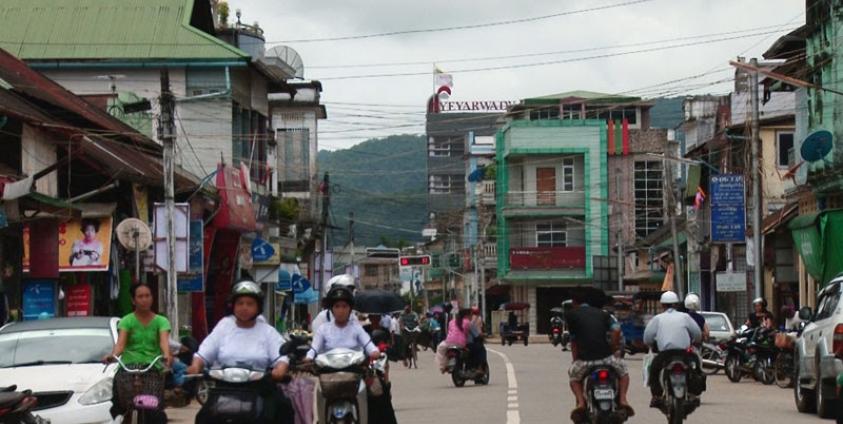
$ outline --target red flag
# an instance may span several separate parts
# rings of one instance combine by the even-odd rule
[[[607,151],[610,155],[614,154],[615,150],[614,124],[613,120],[608,120],[608,146]]]
[[[630,137],[628,123],[628,121],[625,117],[622,122],[622,143],[623,155],[625,156],[630,154]]]

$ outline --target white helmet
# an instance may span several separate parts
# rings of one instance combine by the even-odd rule
[[[329,290],[335,286],[343,286],[349,288],[353,290],[355,287],[355,281],[353,276],[348,274],[341,274],[336,276],[335,276],[330,279],[327,284]]]
[[[666,304],[671,305],[680,303],[678,296],[675,292],[671,291],[666,291],[661,295],[660,302],[662,304]]]
[[[700,300],[699,296],[693,293],[689,293],[686,297],[684,303],[685,307],[689,310],[694,311],[700,311]]]

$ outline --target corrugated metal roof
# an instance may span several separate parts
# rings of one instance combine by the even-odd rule
[[[191,26],[190,20],[195,0],[1,0],[0,5],[0,47],[21,58],[29,60],[62,59],[88,60],[101,59],[149,60],[154,59],[216,59],[239,60],[248,59],[248,54]]]
[[[581,90],[573,91],[544,96],[525,99],[524,104],[538,104],[555,103],[561,100],[574,99],[581,99],[587,102],[625,103],[641,101],[640,97],[618,95]]]

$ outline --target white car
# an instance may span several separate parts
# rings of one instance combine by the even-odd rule
[[[84,318],[62,318],[9,323],[0,329],[0,380],[4,385],[15,384],[21,389],[31,390],[38,400],[34,414],[58,424],[109,423],[113,422],[110,412],[112,392],[112,380],[117,368],[113,365],[106,367],[100,362],[101,358],[111,352],[117,338],[117,318],[103,317]]]
[[[807,323],[796,344],[797,366],[797,378],[794,386],[796,406],[800,412],[816,412],[821,418],[832,418],[835,403],[840,401],[835,389],[836,378],[843,373],[843,299],[843,276],[838,276],[830,282],[819,292],[816,311],[812,312],[808,306],[799,311],[800,318]]]
[[[704,311],[706,312],[699,312],[704,318],[709,328],[709,337],[712,342],[720,343],[730,341],[735,335],[735,329],[729,318],[725,313]]]

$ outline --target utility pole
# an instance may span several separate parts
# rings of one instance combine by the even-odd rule
[[[321,303],[323,292],[326,288],[324,286],[326,282],[325,279],[326,260],[328,240],[328,224],[330,200],[330,195],[329,172],[324,172],[323,181],[321,188],[322,199],[321,222],[322,233],[319,278],[319,288],[318,292],[319,304]]]
[[[618,262],[617,266],[618,280],[618,289],[620,292],[624,292],[623,274],[624,266],[624,255],[622,242],[622,238],[623,232],[619,229],[617,233],[617,240]],[[622,215],[618,214],[620,223],[619,228],[622,228]]]
[[[175,210],[174,191],[174,147],[175,137],[174,130],[175,126],[174,119],[174,97],[170,90],[170,85],[168,69],[164,68],[160,71],[161,89],[160,100],[159,137],[163,143],[164,192],[167,221],[167,252],[168,262],[166,292],[166,311],[174,333],[178,339],[180,330],[179,323],[177,293],[177,276],[175,256],[176,242],[174,219]]]
[[[349,212],[348,225],[348,238],[350,245],[350,251],[351,257],[350,261],[351,267],[351,275],[355,277],[355,259],[354,236],[353,226],[354,224],[354,216],[353,212]]]
[[[676,202],[674,184],[673,163],[669,160],[663,162],[665,174],[665,189],[667,197],[668,213],[671,229],[674,263],[673,262],[674,280],[674,288],[680,299],[684,298],[683,276],[684,276],[678,241],[676,223]],[[668,159],[674,159],[671,143],[668,139],[666,142],[667,147],[665,155]]]
[[[761,185],[761,172],[759,164],[760,125],[759,120],[759,92],[758,71],[750,73],[752,118],[751,123],[751,168],[753,207],[753,214],[752,219],[754,250],[753,249],[754,265],[753,284],[756,298],[762,296],[763,273],[763,265],[761,225],[762,208]],[[758,63],[756,58],[751,58],[750,65],[757,68]]]

